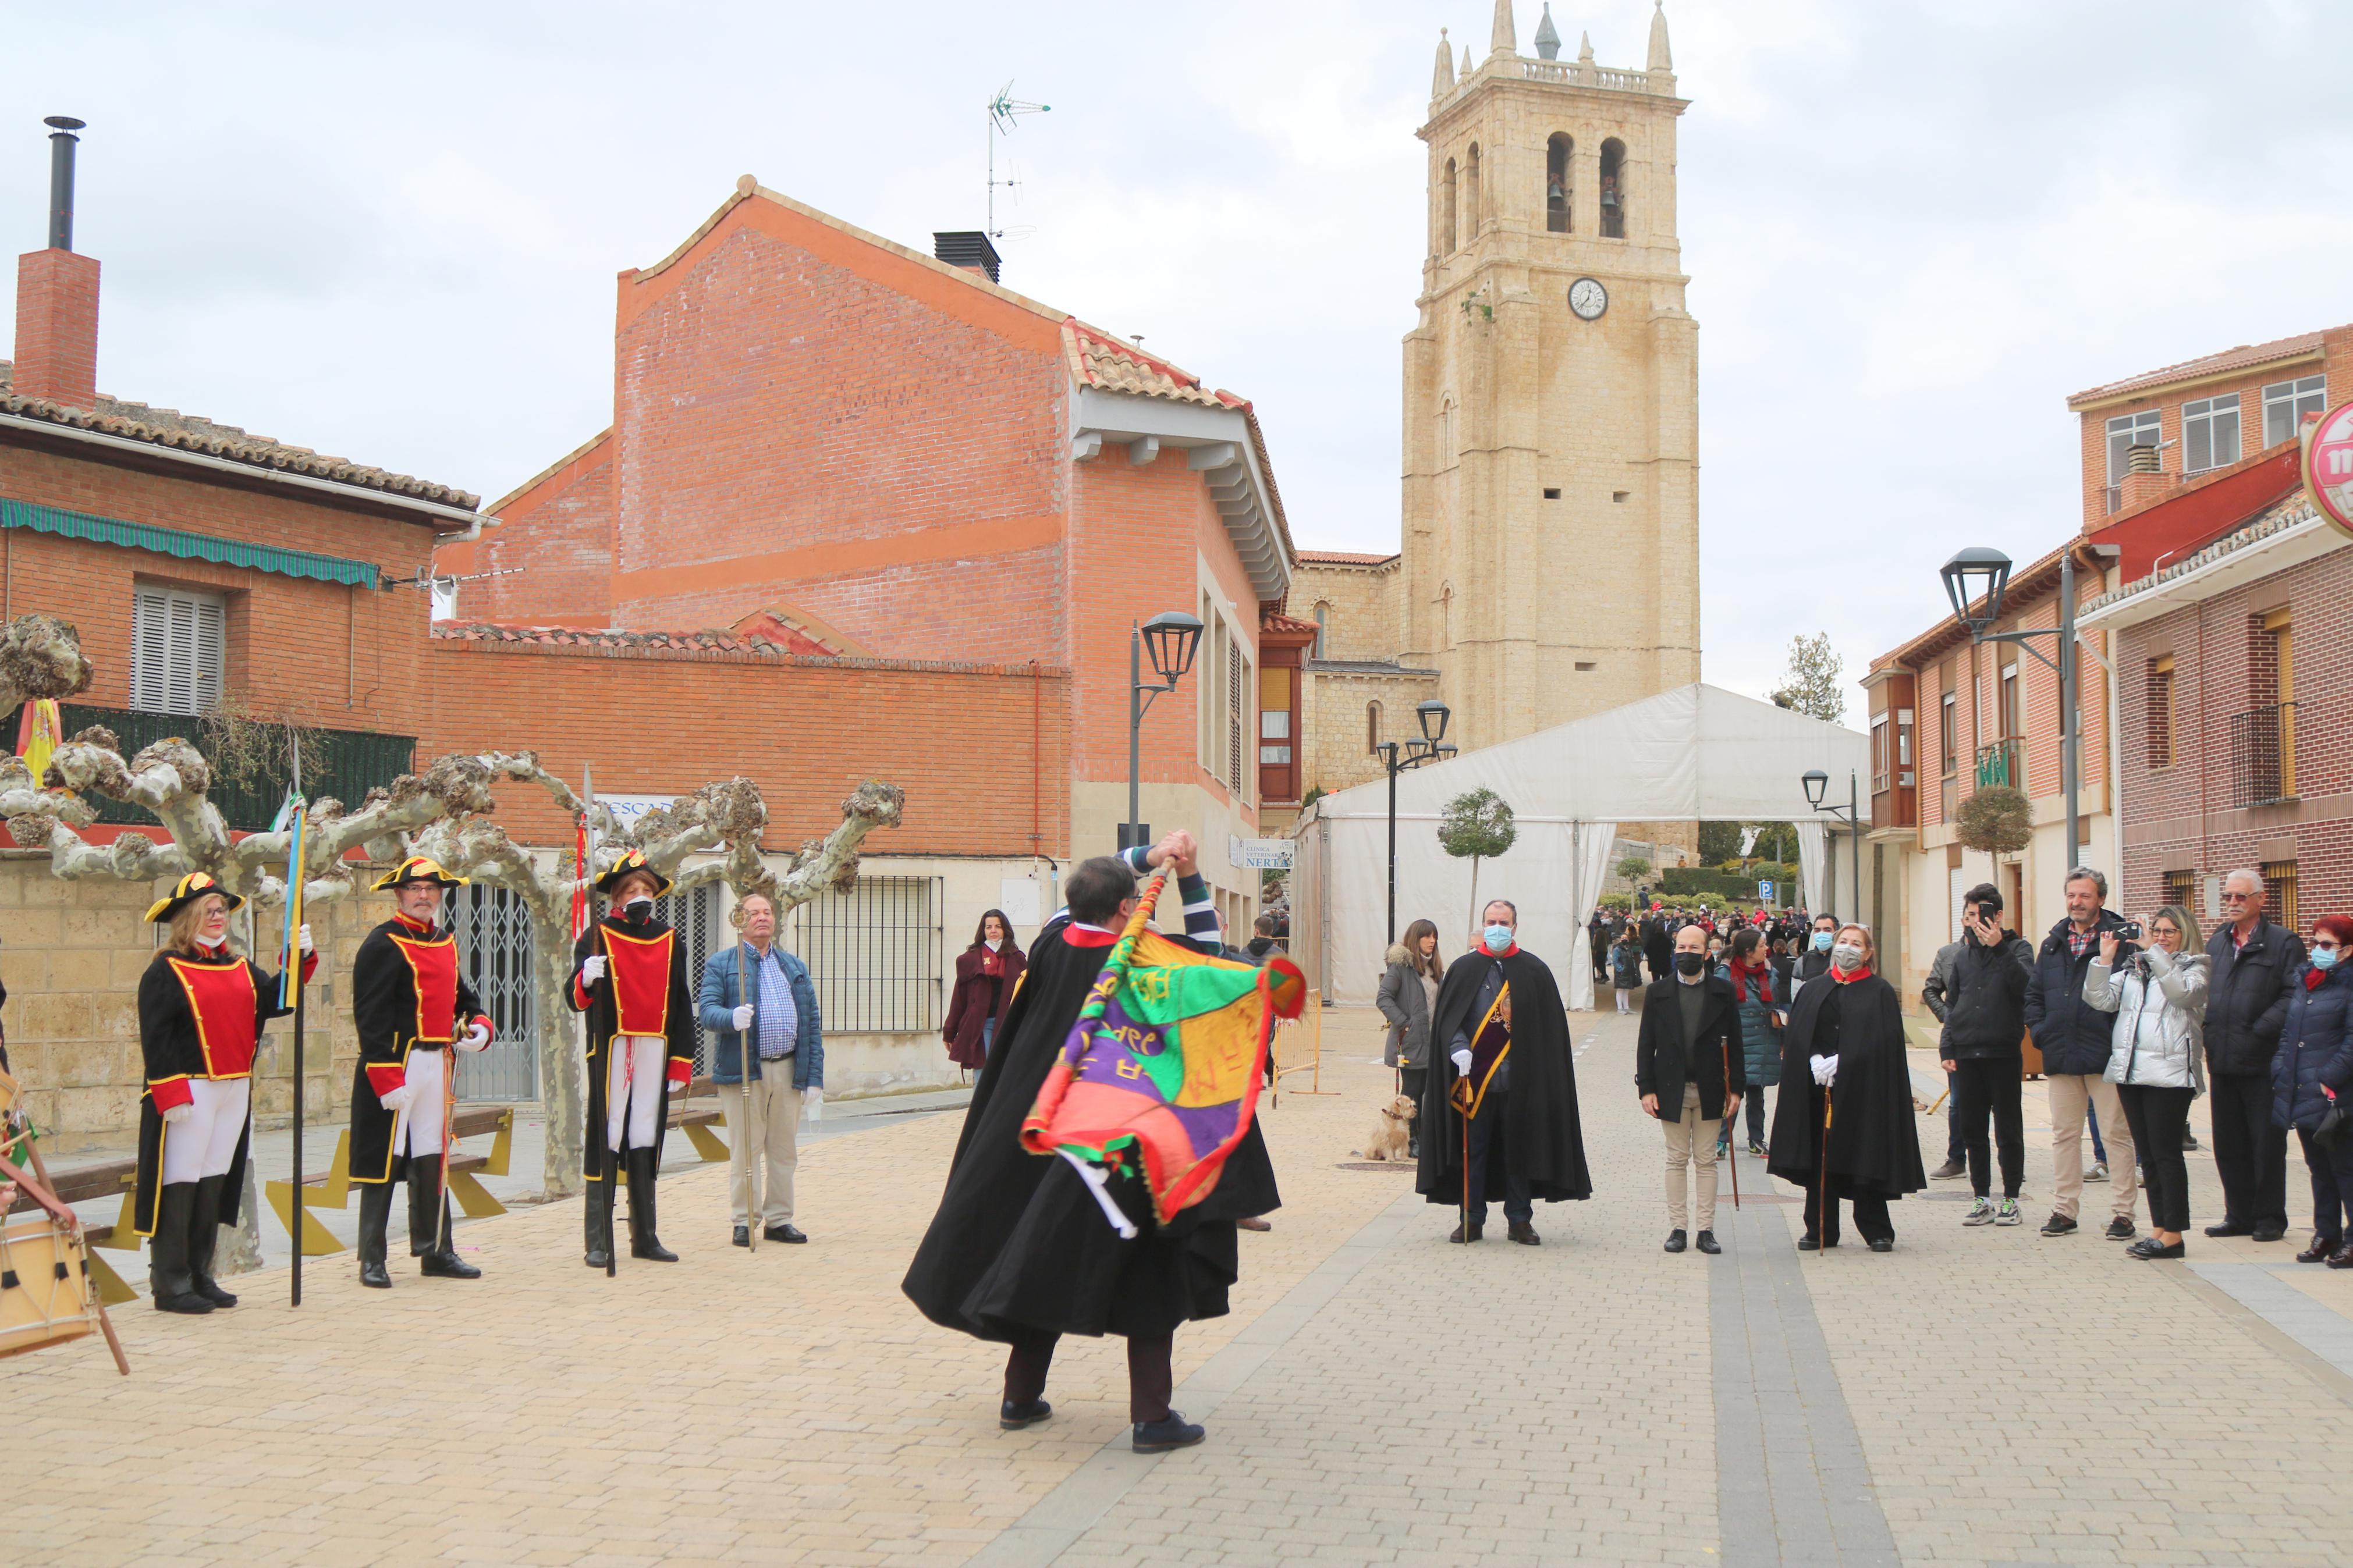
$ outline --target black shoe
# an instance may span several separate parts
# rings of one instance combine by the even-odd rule
[[[1466,1237],[1466,1226],[1460,1223],[1449,1237],[1449,1241],[1453,1243],[1476,1242],[1482,1239],[1484,1225],[1478,1223],[1468,1223],[1467,1227],[1468,1234]]]
[[[2340,1247],[2328,1257],[2326,1267],[2336,1269],[2345,1269],[2353,1268],[2353,1242]]]
[[[1711,1231],[1704,1229],[1698,1232],[1694,1239],[1694,1245],[1700,1253],[1711,1256],[1719,1255],[1723,1250]]]
[[[2185,1128],[2183,1135],[2182,1149],[2186,1152],[2198,1151],[2200,1146],[2193,1132]]]
[[[638,1149],[627,1152],[627,1175],[629,1205],[628,1228],[631,1238],[630,1255],[638,1259],[667,1262],[677,1261],[677,1255],[665,1247],[657,1237],[656,1194],[658,1173],[654,1167],[654,1150]]]
[[[189,1315],[204,1315],[215,1310],[214,1303],[197,1291],[190,1271],[190,1239],[199,1183],[164,1184],[158,1197],[158,1215],[150,1247],[151,1298],[156,1310]]]
[[[744,1225],[737,1225],[733,1227],[732,1242],[734,1247],[748,1248],[751,1245],[749,1226]]]
[[[1207,1435],[1204,1426],[1186,1423],[1179,1413],[1173,1410],[1158,1421],[1136,1423],[1133,1426],[1132,1449],[1138,1453],[1158,1453],[1199,1444]]]
[[[1893,1251],[1894,1243],[1893,1237],[1876,1237],[1871,1239],[1868,1244],[1871,1250],[1876,1253],[1889,1253]]]
[[[764,1239],[785,1244],[806,1244],[809,1238],[790,1222],[765,1227],[763,1232]]]
[[[2301,1263],[2317,1263],[2326,1261],[2340,1244],[2337,1240],[2325,1238],[2316,1236],[2309,1247],[2295,1255],[2295,1261]]]
[[[2079,1229],[2078,1221],[2053,1211],[2041,1229],[2041,1234],[2045,1237],[2061,1237],[2073,1234]]]
[[[2143,1239],[2125,1250],[2126,1255],[2141,1260],[2158,1260],[2181,1258],[2186,1255],[2186,1244],[2176,1243],[2169,1246],[2159,1243],[2153,1237]]]
[[[2284,1225],[2267,1225],[2256,1226],[2251,1233],[2251,1238],[2257,1243],[2271,1243],[2284,1240],[2286,1232]]]
[[[198,1183],[190,1234],[190,1276],[195,1291],[217,1309],[234,1308],[238,1298],[219,1286],[211,1275],[218,1238],[225,1175],[203,1177]]]
[[[466,1279],[479,1279],[481,1272],[479,1268],[464,1261],[453,1251],[446,1250],[425,1255],[420,1259],[420,1274],[425,1277]]]
[[[390,1289],[391,1283],[386,1268],[387,1243],[386,1234],[392,1194],[390,1182],[362,1184],[360,1190],[357,1248],[361,1285],[374,1289]]]
[[[2132,1221],[2122,1216],[2115,1216],[2104,1232],[2105,1238],[2112,1240],[2129,1240],[2137,1234],[2137,1228]]]
[[[1678,1254],[1686,1250],[1687,1244],[1686,1232],[1680,1228],[1672,1230],[1663,1246],[1663,1251],[1672,1254]]]
[[[381,1260],[363,1259],[360,1264],[359,1281],[364,1287],[377,1289],[391,1289],[391,1283],[385,1263]]]
[[[1000,1409],[1000,1428],[1007,1430],[1015,1430],[1047,1420],[1051,1413],[1050,1404],[1040,1397],[1019,1405],[1010,1401],[1002,1402]]]
[[[1534,1228],[1532,1223],[1527,1221],[1515,1221],[1508,1223],[1507,1237],[1511,1242],[1532,1247],[1540,1245],[1540,1237]]]
[[[2233,1221],[2226,1221],[2221,1224],[2206,1226],[2203,1231],[2206,1236],[2218,1238],[2252,1236],[2253,1227]]]
[[[1817,1237],[1811,1233],[1802,1234],[1797,1244],[1797,1249],[1802,1252],[1819,1251],[1820,1245]]]

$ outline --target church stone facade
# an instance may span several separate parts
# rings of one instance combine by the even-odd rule
[[[1373,743],[1416,734],[1415,704],[1440,696],[1454,715],[1449,738],[1467,752],[1601,711],[1699,679],[1695,322],[1686,310],[1676,224],[1676,89],[1663,11],[1654,11],[1643,70],[1599,66],[1588,43],[1565,60],[1547,10],[1531,59],[1518,54],[1511,0],[1497,0],[1486,59],[1439,44],[1429,116],[1418,133],[1428,146],[1429,239],[1416,323],[1403,342],[1404,408],[1400,552],[1390,557],[1302,551],[1289,610],[1324,626],[1305,664],[1303,782],[1330,791],[1381,775]]]

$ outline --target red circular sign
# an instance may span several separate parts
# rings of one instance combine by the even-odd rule
[[[2305,437],[2303,475],[2307,493],[2321,514],[2342,531],[2353,535],[2353,401],[2326,412],[2308,430]]]

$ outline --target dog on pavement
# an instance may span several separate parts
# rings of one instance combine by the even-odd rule
[[[1406,1160],[1409,1139],[1409,1123],[1418,1115],[1418,1109],[1412,1098],[1399,1094],[1380,1108],[1375,1133],[1363,1153],[1366,1160],[1382,1162],[1401,1162]]]

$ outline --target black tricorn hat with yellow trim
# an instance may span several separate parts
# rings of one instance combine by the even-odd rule
[[[673,887],[671,879],[664,876],[649,864],[642,851],[633,848],[619,857],[596,880],[596,885],[598,891],[608,896],[612,894],[620,879],[627,875],[640,872],[653,879],[657,884],[654,896],[658,898],[668,894]]]
[[[371,885],[373,890],[388,890],[408,882],[430,882],[447,889],[469,885],[469,879],[451,875],[430,857],[411,855]]]
[[[233,911],[243,905],[245,899],[222,887],[208,874],[199,871],[186,874],[174,884],[172,892],[153,904],[145,914],[145,921],[156,923],[169,922],[182,909],[210,893],[225,899],[227,910]]]

